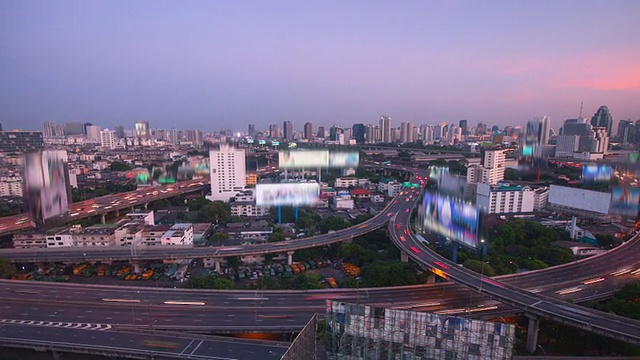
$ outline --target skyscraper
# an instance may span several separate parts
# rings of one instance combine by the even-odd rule
[[[102,127],[95,125],[90,125],[86,126],[86,135],[88,140],[96,142],[100,142],[100,138],[101,138],[100,132],[102,131]]]
[[[246,161],[244,149],[239,149],[229,144],[219,144],[217,148],[210,149],[210,163],[211,195],[207,198],[212,201],[221,200],[227,202],[240,191],[242,191],[246,185]]]
[[[372,144],[376,142],[376,126],[371,124],[367,124],[366,127],[365,139],[367,144]]]
[[[594,127],[602,127],[606,129],[609,137],[613,136],[612,135],[613,118],[609,111],[608,107],[603,105],[597,111],[591,119],[591,125]]]
[[[255,135],[255,125],[253,124],[249,124],[248,127],[248,135],[252,137],[256,136]]]
[[[540,144],[543,145],[547,145],[549,142],[551,124],[549,116],[543,116],[539,118],[540,124]]]
[[[462,134],[463,137],[467,135],[468,127],[468,121],[464,119],[459,121],[459,127],[461,128]]]
[[[176,144],[178,144],[180,139],[179,138],[178,131],[176,128],[172,128],[169,134],[171,143]]]
[[[364,124],[358,123],[359,124],[354,124],[352,127],[352,134],[353,138],[355,138],[357,144],[361,144],[365,143],[365,128]]]
[[[269,128],[269,137],[273,139],[281,138],[280,137],[280,131],[279,127],[275,124],[271,124]]]
[[[304,125],[303,133],[304,137],[304,139],[311,140],[313,139],[313,124],[310,122],[306,122]]]
[[[326,134],[325,133],[325,128],[324,126],[320,126],[318,127],[317,136],[319,138],[325,138]]]
[[[135,123],[135,129],[136,137],[146,139],[150,138],[150,133],[149,122],[147,121],[139,121]]]
[[[342,128],[339,127],[334,125],[330,129],[330,133],[329,140],[332,141],[339,141],[340,139],[340,135],[342,135],[344,134]]]
[[[287,140],[293,140],[293,126],[291,121],[284,121],[283,124],[284,139]]]
[[[106,148],[113,149],[117,143],[115,131],[109,130],[110,129],[105,129],[100,132],[100,142],[101,146]]]
[[[379,122],[380,122],[381,136],[381,142],[385,143],[389,143],[392,142],[391,127],[391,118],[385,115],[381,116]]]
[[[43,128],[42,135],[43,133],[43,138],[50,138],[54,136],[55,136],[56,131],[55,130],[56,125],[54,122],[46,121],[43,124]]]
[[[115,126],[115,133],[117,138],[120,139],[124,138],[125,137],[125,133],[124,128],[123,126]]]
[[[84,127],[82,123],[76,122],[70,122],[65,124],[65,127],[67,135],[83,135],[84,133]]]
[[[413,142],[413,125],[409,122],[403,122],[402,124],[401,122],[400,133],[400,143],[408,143]]]

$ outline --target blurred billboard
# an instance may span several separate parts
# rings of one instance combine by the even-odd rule
[[[261,206],[311,206],[316,205],[319,199],[319,187],[318,183],[278,183],[274,184],[256,184],[256,205]]]
[[[25,158],[25,186],[31,215],[37,222],[43,222],[47,219],[64,214],[68,209],[67,178],[65,168],[67,157],[66,151],[49,150],[27,154]]]
[[[359,163],[359,152],[355,151],[349,152],[337,152],[329,151],[329,167],[336,168],[353,168],[358,167]]]
[[[613,172],[612,167],[607,165],[600,165],[590,164],[582,166],[582,175],[584,182],[592,183],[599,182],[610,182]]]
[[[480,211],[476,206],[442,194],[425,193],[422,207],[423,223],[425,229],[446,237],[451,240],[473,248],[478,247],[478,241],[480,225]]]
[[[548,203],[551,207],[559,210],[566,209],[567,211],[574,210],[579,210],[588,211],[592,213],[604,214],[608,214],[611,201],[611,194],[609,193],[588,190],[561,186],[552,184],[550,187]]]
[[[314,150],[310,151],[296,150],[283,150],[279,152],[279,167],[283,169],[296,168],[307,168],[328,167],[329,163],[329,152],[326,150]]]
[[[640,201],[640,189],[634,187],[624,186],[619,186],[612,189],[611,198],[611,204],[609,210],[609,214],[612,214],[624,216],[632,218],[636,218],[638,213],[638,209]]]

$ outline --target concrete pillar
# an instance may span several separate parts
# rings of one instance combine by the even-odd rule
[[[134,212],[134,206],[132,206],[129,208],[129,212],[132,212],[130,213]]]
[[[140,274],[141,272],[141,263],[138,261],[133,261],[132,264],[133,268],[135,273]]]
[[[430,272],[428,272],[427,275],[427,284],[434,284],[435,282],[435,274]]]
[[[287,254],[287,261],[288,265],[291,265],[293,263],[293,259],[292,258],[294,254],[294,251],[288,251]]]
[[[101,222],[102,224],[106,224],[106,213],[103,213],[101,216]]]
[[[150,203],[144,203],[144,208],[147,209],[148,209],[148,204]]]
[[[401,261],[404,262],[408,262],[408,254],[405,254],[407,253],[401,251]]]
[[[221,259],[219,258],[214,258],[214,264],[216,273],[220,274],[221,272]]]
[[[45,274],[44,273],[46,269],[46,264],[44,263],[36,263],[36,265],[38,269],[38,273],[43,274]]]
[[[115,216],[118,217],[120,217],[120,210],[116,210],[115,212]]]
[[[540,321],[538,317],[534,315],[525,314],[529,321],[528,322],[527,338],[526,347],[526,351],[532,354],[536,352],[537,347],[537,343]]]

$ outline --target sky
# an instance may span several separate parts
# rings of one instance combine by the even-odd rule
[[[109,128],[119,124],[131,129],[136,120],[148,120],[152,128],[246,131],[248,123],[261,129],[290,120],[298,132],[308,120],[317,126],[377,123],[381,114],[391,116],[395,127],[406,120],[416,125],[467,120],[473,125],[480,121],[501,126],[522,124],[536,116],[549,115],[556,130],[565,119],[578,117],[583,101],[583,116],[591,117],[601,105],[607,105],[615,119],[640,119],[640,21],[640,1],[549,0],[491,1],[214,1],[40,1],[0,0],[0,121],[5,129],[41,129],[42,121],[69,122],[91,122]]]

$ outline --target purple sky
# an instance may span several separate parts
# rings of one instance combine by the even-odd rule
[[[131,129],[136,120],[149,120],[152,127],[246,130],[248,122],[261,128],[290,119],[298,131],[307,120],[317,125],[376,123],[382,113],[391,116],[396,126],[402,121],[429,124],[467,119],[474,125],[480,120],[492,125],[521,124],[538,115],[550,115],[554,129],[566,118],[576,117],[584,100],[583,116],[591,116],[600,105],[607,105],[616,119],[640,119],[640,21],[640,1],[414,1],[83,1],[0,1],[0,121],[5,128],[40,129],[43,121],[89,121],[104,126],[122,125]]]

